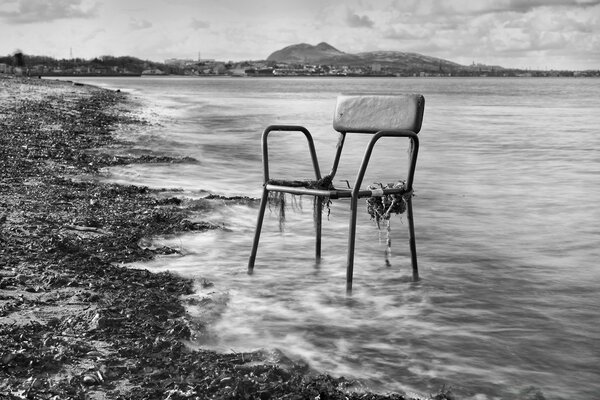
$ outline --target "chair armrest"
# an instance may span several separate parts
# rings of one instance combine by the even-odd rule
[[[320,170],[317,157],[313,139],[311,134],[305,127],[296,125],[269,125],[264,131],[262,135],[263,170],[264,172],[264,181],[265,185],[270,179],[269,174],[268,141],[268,137],[271,132],[299,132],[303,133],[307,140],[310,154],[316,179],[320,181],[321,177]]]
[[[383,137],[405,137],[410,139],[411,144],[408,173],[405,188],[407,192],[412,192],[412,185],[415,171],[419,145],[419,141],[417,133],[407,130],[382,130],[373,135],[368,145],[359,169],[353,189],[353,197],[358,197],[360,189],[371,155],[373,148],[378,140]]]

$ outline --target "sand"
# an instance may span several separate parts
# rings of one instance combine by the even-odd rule
[[[316,373],[306,365],[289,361],[282,353],[264,352],[221,354],[188,346],[190,339],[205,328],[205,322],[190,319],[185,310],[186,302],[196,302],[193,281],[167,273],[157,274],[127,267],[126,263],[179,252],[170,248],[147,248],[139,243],[155,235],[220,228],[207,223],[189,220],[189,215],[179,198],[159,196],[160,192],[146,188],[102,183],[93,178],[102,167],[137,162],[191,162],[195,160],[164,157],[115,157],[110,149],[121,145],[113,135],[117,128],[143,129],[148,122],[138,117],[135,104],[126,94],[67,82],[9,77],[0,78],[0,398],[15,399],[167,399],[191,398],[330,399],[405,399],[402,394],[382,395],[364,392],[359,383]],[[435,395],[436,399],[451,398],[449,393]]]

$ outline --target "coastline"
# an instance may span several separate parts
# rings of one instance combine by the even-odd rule
[[[350,391],[361,388],[355,382],[314,373],[304,365],[295,364],[281,356],[278,364],[269,363],[268,356],[262,352],[222,354],[203,350],[192,350],[184,343],[203,323],[187,319],[184,306],[185,296],[194,292],[193,281],[168,273],[153,273],[120,265],[178,251],[171,248],[148,249],[139,246],[140,240],[154,235],[219,228],[207,223],[190,221],[178,198],[157,198],[158,189],[77,180],[78,175],[97,173],[100,168],[138,162],[190,162],[194,160],[163,157],[117,158],[92,149],[119,145],[112,133],[117,126],[146,124],[128,111],[134,106],[126,94],[67,82],[21,78],[0,78],[0,344],[0,397],[9,399],[38,398],[152,399],[157,398],[258,398],[401,399],[410,398],[399,394],[384,395]],[[439,393],[434,400],[450,399],[449,394]]]

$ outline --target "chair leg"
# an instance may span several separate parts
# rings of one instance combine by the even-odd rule
[[[406,200],[407,211],[407,215],[409,231],[409,243],[412,267],[413,281],[418,281],[419,277],[417,261],[416,244],[414,226],[414,221],[412,205],[412,197],[408,197]]]
[[[353,270],[354,261],[355,243],[356,232],[357,210],[357,199],[354,195],[351,199],[351,209],[349,227],[348,249],[347,262],[347,274],[346,291],[348,295],[352,292]]]
[[[314,214],[315,212],[314,218],[316,235],[315,248],[315,258],[318,263],[321,259],[321,246],[322,224],[322,197],[315,196],[314,201],[315,201]]]
[[[260,203],[259,210],[254,238],[251,252],[248,264],[248,272],[250,275],[253,271],[257,252],[261,231],[265,212],[268,201],[268,192],[266,188],[264,188]]]

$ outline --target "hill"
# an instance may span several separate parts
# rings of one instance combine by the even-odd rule
[[[322,42],[315,46],[304,43],[288,46],[269,55],[267,61],[286,63],[322,64],[331,65],[348,65],[352,66],[367,65],[377,63],[389,70],[407,71],[409,70],[432,71],[452,71],[466,67],[454,62],[438,58],[415,53],[411,53],[395,51],[383,51],[363,52],[356,54],[345,53],[326,43]]]
[[[379,63],[383,65],[402,67],[408,69],[414,67],[421,67],[425,69],[435,68],[452,69],[464,68],[463,66],[457,63],[443,59],[424,55],[417,53],[411,53],[395,51],[376,51],[372,52],[365,52],[356,54],[365,62],[372,63]]]
[[[304,43],[288,46],[280,50],[274,52],[266,59],[269,61],[289,63],[331,64],[353,62],[361,61],[358,56],[342,52],[334,47],[324,42],[322,42],[315,46]]]

